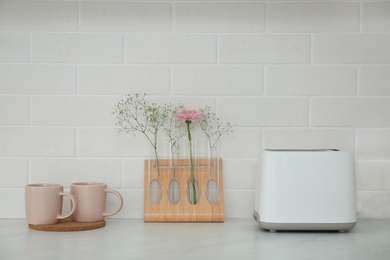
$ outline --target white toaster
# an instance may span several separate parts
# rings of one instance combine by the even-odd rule
[[[352,229],[356,223],[356,197],[354,171],[354,159],[352,153],[330,149],[316,150],[268,150],[264,150],[261,171],[257,178],[254,217],[261,227],[270,231],[283,230],[333,230],[346,231]]]

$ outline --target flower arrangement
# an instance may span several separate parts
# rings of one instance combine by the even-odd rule
[[[194,122],[198,119],[203,118],[204,114],[202,112],[193,110],[183,110],[185,111],[175,113],[176,117],[183,120],[186,124],[187,128],[188,140],[189,144],[190,160],[191,180],[192,189],[193,191],[193,204],[197,204],[197,200],[195,183],[194,166],[193,162],[192,145],[192,140],[190,128],[190,124]]]
[[[166,138],[169,142],[171,151],[176,151],[180,149],[179,144],[179,140],[186,135],[188,136],[190,159],[191,180],[194,196],[193,204],[197,204],[196,197],[196,192],[194,176],[194,167],[191,142],[192,141],[191,130],[195,125],[199,125],[209,142],[210,148],[214,147],[221,136],[232,132],[233,125],[229,123],[223,124],[211,110],[209,106],[195,110],[186,110],[182,104],[174,105],[170,103],[158,104],[147,101],[145,92],[127,95],[116,104],[113,109],[113,113],[116,117],[118,130],[122,132],[126,132],[139,133],[143,134],[154,149],[158,173],[160,176],[159,161],[159,156],[157,150],[157,145],[160,135],[164,133]]]

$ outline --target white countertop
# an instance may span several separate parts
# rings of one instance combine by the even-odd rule
[[[100,229],[76,232],[48,232],[29,229],[24,219],[0,219],[0,260],[70,259],[74,260],[83,259],[171,259],[258,259],[287,260],[293,259],[360,260],[390,259],[390,220],[359,219],[356,227],[351,231],[346,233],[332,232],[282,232],[272,233],[262,230],[253,219],[228,219],[223,223],[143,223],[143,219],[112,219],[108,218],[106,227]]]

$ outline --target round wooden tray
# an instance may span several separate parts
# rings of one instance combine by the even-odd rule
[[[29,228],[36,230],[45,231],[63,232],[76,231],[80,231],[91,230],[100,228],[104,227],[106,223],[105,220],[100,221],[96,222],[76,222],[71,218],[65,218],[67,219],[60,220],[60,222],[56,224],[46,225],[33,225],[29,224]]]

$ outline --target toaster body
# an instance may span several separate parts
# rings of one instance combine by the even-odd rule
[[[346,231],[352,229],[356,223],[356,197],[354,171],[354,159],[352,153],[328,149],[322,150],[264,150],[261,171],[257,178],[254,217],[261,227],[270,231],[283,230],[333,230]]]

